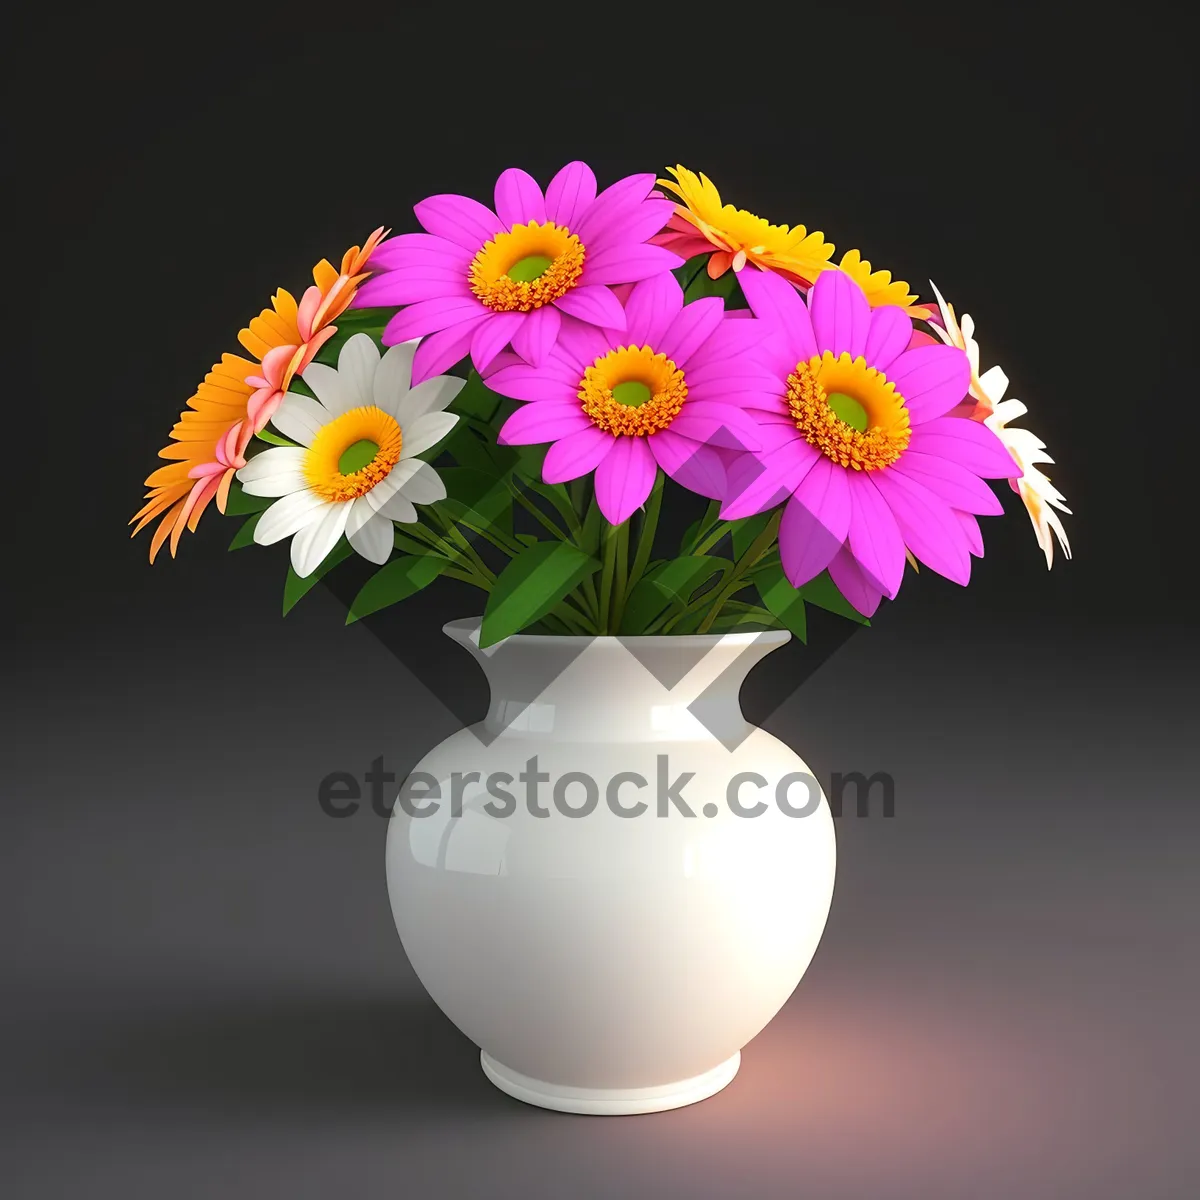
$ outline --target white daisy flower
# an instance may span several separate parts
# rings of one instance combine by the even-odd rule
[[[1010,381],[999,365],[979,374],[980,354],[972,318],[964,313],[960,324],[953,309],[931,281],[945,327],[930,324],[944,343],[959,347],[968,355],[971,371],[970,396],[975,402],[973,414],[998,436],[1023,471],[1022,477],[1009,483],[1021,498],[1032,523],[1038,544],[1045,555],[1048,568],[1052,567],[1056,536],[1067,560],[1071,558],[1071,547],[1061,520],[1055,510],[1071,515],[1063,497],[1038,464],[1053,464],[1053,460],[1045,451],[1045,443],[1026,428],[1010,428],[1007,423],[1027,414],[1027,407],[1016,398],[1002,399]]]
[[[280,498],[263,513],[254,530],[254,541],[266,545],[291,537],[291,563],[297,575],[305,578],[319,566],[344,534],[359,555],[379,565],[388,561],[393,545],[393,522],[412,523],[418,519],[414,504],[432,504],[446,497],[445,485],[432,466],[415,457],[440,442],[459,418],[443,411],[465,384],[461,379],[441,375],[410,388],[415,340],[392,347],[382,356],[372,337],[360,333],[349,339],[340,352],[337,369],[318,363],[310,364],[301,377],[318,399],[288,392],[271,423],[300,446],[267,448],[237,472],[247,494]]]

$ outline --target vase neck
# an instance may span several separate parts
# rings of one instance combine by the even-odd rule
[[[670,637],[614,637],[516,636],[481,651],[478,645],[478,622],[453,622],[445,627],[446,634],[470,651],[484,671],[491,693],[485,727],[493,736],[516,737],[546,736],[581,741],[704,739],[732,735],[745,728],[738,697],[743,680],[756,663],[790,638],[786,631]]]

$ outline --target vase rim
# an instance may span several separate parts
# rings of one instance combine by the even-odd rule
[[[781,646],[791,640],[792,634],[787,629],[678,635],[664,634],[616,636],[612,635],[514,634],[488,648],[488,652],[509,643],[532,644],[543,646],[599,643],[614,646],[632,641],[639,644],[699,648],[707,648],[722,644],[730,646],[760,644]],[[442,626],[443,633],[455,640],[471,642],[478,648],[477,634],[482,624],[482,617],[469,617],[452,620]]]

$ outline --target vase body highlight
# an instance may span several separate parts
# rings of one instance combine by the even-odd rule
[[[446,633],[477,657],[492,694],[486,721],[450,736],[416,766],[388,825],[387,878],[394,919],[413,969],[445,1015],[480,1048],[484,1071],[499,1088],[530,1103],[571,1112],[613,1114],[657,1111],[695,1102],[721,1089],[737,1072],[741,1050],[777,1013],[803,976],[821,936],[831,902],[835,865],[834,827],[827,803],[802,760],[778,739],[746,723],[737,700],[741,682],[754,664],[789,638],[784,632],[624,639],[517,636],[481,652],[475,620],[446,625]]]

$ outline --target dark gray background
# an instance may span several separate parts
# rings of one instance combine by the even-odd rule
[[[278,8],[242,12],[235,25],[200,12],[159,27],[106,8],[70,18],[46,6],[15,18],[5,111],[13,128],[4,191],[22,210],[6,237],[5,494],[3,824],[0,834],[0,1186],[21,1199],[76,1197],[741,1197],[871,1200],[1181,1200],[1196,1193],[1197,856],[1192,367],[1192,74],[1173,9],[1144,3],[1118,21],[1048,3],[1034,21],[1002,10],[797,8],[779,28],[747,11],[712,29],[685,12],[624,22],[596,9],[577,31],[558,15],[425,18],[400,8],[302,22]],[[434,190],[485,195],[501,168],[520,163],[542,178],[578,155],[605,180],[679,161],[713,175],[729,197],[779,220],[798,217],[925,288],[929,274],[978,320],[988,363],[1002,361],[1058,463],[1077,558],[1047,574],[1022,512],[985,524],[988,552],[967,592],[924,575],[828,659],[835,635],[776,653],[756,673],[794,672],[804,685],[768,722],[823,778],[836,769],[892,772],[897,816],[839,821],[839,878],[826,938],[786,1011],[749,1047],[732,1087],[702,1105],[670,1114],[599,1121],[522,1107],[486,1084],[473,1048],[439,1016],[408,969],[387,909],[381,818],[327,819],[315,803],[328,771],[410,763],[457,724],[392,655],[409,617],[343,630],[338,602],[321,588],[280,621],[285,552],[224,554],[230,526],[210,514],[176,560],[151,567],[123,531],[164,434],[201,373],[273,291],[384,221],[409,230],[412,204]],[[460,593],[445,592],[445,619],[472,613]],[[448,642],[444,670],[474,670]]]

